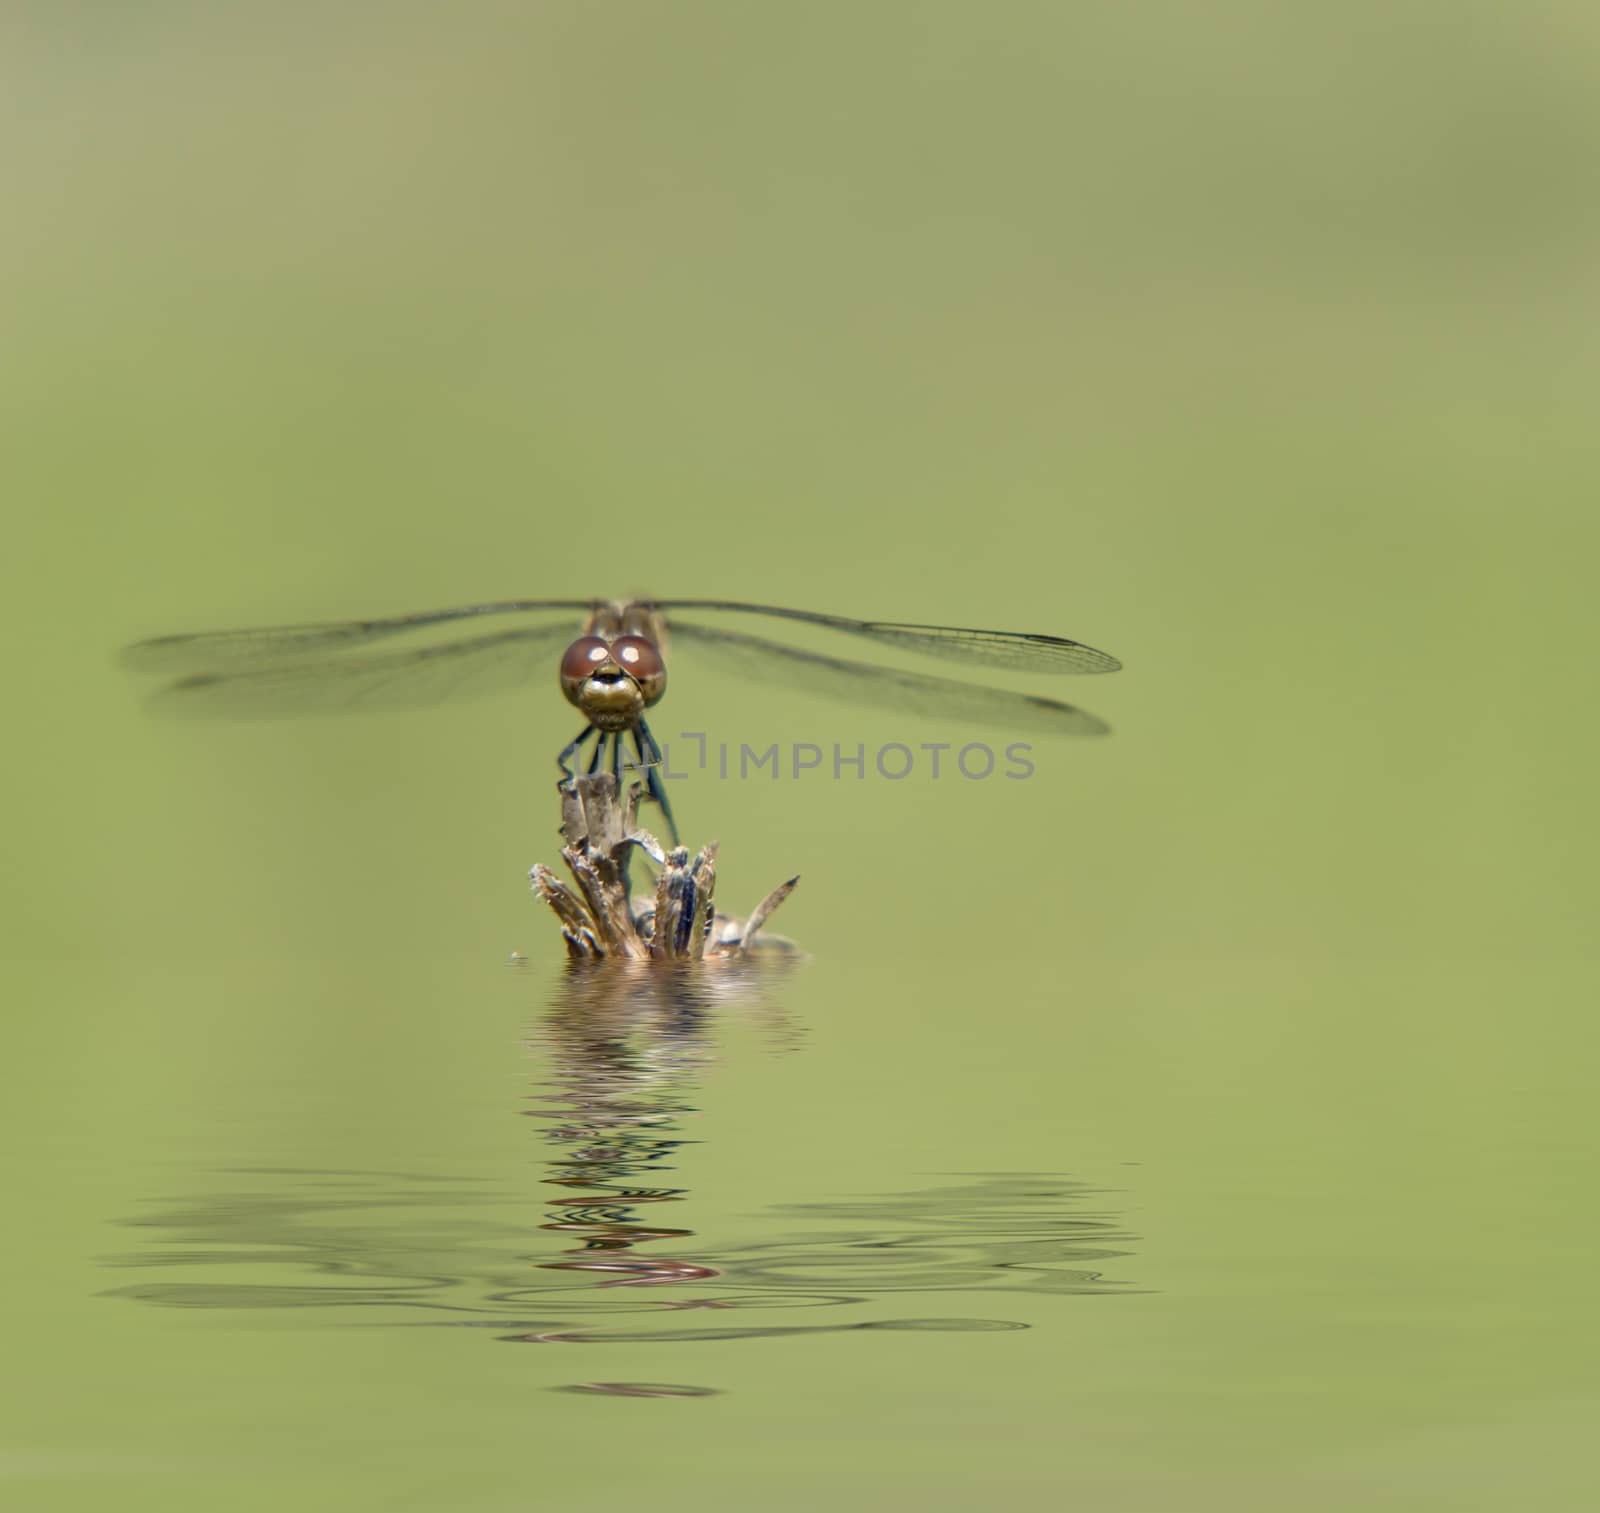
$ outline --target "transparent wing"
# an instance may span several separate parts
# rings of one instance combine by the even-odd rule
[[[786,689],[799,688],[881,709],[902,710],[920,715],[969,721],[1049,735],[1089,736],[1107,734],[1110,728],[1093,714],[1059,701],[821,655],[730,630],[680,623],[674,625],[675,644],[687,645],[741,673],[772,679]]]
[[[179,679],[156,692],[150,704],[164,714],[195,716],[307,713],[411,707],[451,699],[476,697],[542,682],[555,686],[557,669],[550,652],[573,638],[574,627],[567,622],[503,631],[445,643],[396,651],[293,661],[236,671],[200,673]]]
[[[1018,671],[1079,674],[1116,672],[1121,666],[1119,659],[1087,645],[1052,635],[858,620],[808,611],[726,601],[684,600],[661,600],[659,606],[671,616],[680,610],[729,612],[785,619],[821,626],[921,654],[969,663]]]
[[[530,600],[497,602],[415,613],[379,619],[320,623],[165,636],[135,643],[122,653],[124,663],[135,670],[156,672],[260,662],[356,649],[385,638],[474,617],[559,610],[569,612],[562,624],[570,635],[576,635],[569,613],[591,610],[594,600]]]

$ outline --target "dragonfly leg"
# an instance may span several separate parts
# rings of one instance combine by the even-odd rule
[[[634,741],[646,775],[648,796],[661,808],[674,848],[680,844],[677,827],[661,776],[663,757],[659,747],[645,722],[641,719],[634,729]]]
[[[558,755],[558,765],[566,778],[574,776],[572,763],[591,734],[598,734],[598,728],[592,725],[587,725]]]
[[[574,763],[590,736],[599,734],[598,728],[591,725],[585,727],[558,755],[557,761],[562,774],[557,783],[557,790],[561,795],[571,791],[575,780]]]
[[[611,771],[615,782],[619,805],[623,801],[624,797],[624,751],[623,736],[620,731],[613,735]]]

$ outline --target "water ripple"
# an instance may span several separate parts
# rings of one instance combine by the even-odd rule
[[[1122,1295],[1134,1289],[1102,1274],[1101,1263],[1127,1254],[1131,1238],[1106,1206],[1107,1191],[1051,1172],[960,1173],[908,1190],[770,1205],[743,1236],[706,1244],[681,1220],[693,1195],[679,1169],[696,1143],[682,1133],[699,1085],[715,1061],[717,1019],[736,1012],[761,1022],[778,1048],[792,1050],[799,1040],[756,977],[602,970],[574,970],[529,1038],[545,1069],[526,1108],[544,1147],[544,1214],[528,1213],[532,1196],[467,1176],[275,1166],[218,1170],[209,1191],[121,1221],[148,1242],[104,1264],[147,1274],[110,1295],[159,1306],[204,1310],[366,1311],[377,1323],[489,1329],[515,1343],[580,1345],[714,1342],[883,1331],[1013,1331],[1029,1324],[985,1316],[828,1318],[802,1324],[678,1319],[680,1314],[845,1309],[921,1294]],[[588,1383],[569,1390],[650,1395],[708,1391],[660,1384]],[[149,1273],[191,1272],[180,1280]]]

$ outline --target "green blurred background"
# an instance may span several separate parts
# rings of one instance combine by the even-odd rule
[[[4,912],[13,1384],[0,1460],[22,1508],[395,1508],[867,1506],[1164,1509],[1574,1509],[1592,1502],[1592,1119],[1595,423],[1600,305],[1600,16],[1579,4],[654,4],[54,4],[0,14],[5,552],[8,832]],[[687,839],[723,841],[722,898],[745,907],[784,875],[805,878],[782,921],[816,958],[783,992],[802,1050],[778,1059],[735,1028],[699,1099],[695,1229],[785,1236],[777,1205],[938,1185],[929,1173],[1046,1170],[1105,1188],[1138,1242],[1110,1269],[1135,1295],[1007,1302],[1031,1332],[601,1348],[606,1375],[724,1387],[695,1403],[573,1398],[545,1390],[602,1368],[465,1334],[283,1327],[98,1298],[142,1204],[219,1187],[218,1168],[419,1170],[493,1184],[540,1250],[538,1140],[513,1115],[542,1064],[519,1044],[559,977],[557,940],[524,891],[528,864],[555,856],[550,756],[574,724],[555,691],[387,716],[196,725],[151,720],[114,650],[159,632],[391,613],[487,598],[641,593],[752,599],[862,616],[1059,632],[1118,653],[1126,672],[1057,689],[1111,720],[1109,741],[1043,747],[1031,783],[686,781],[674,800]],[[741,740],[931,741],[952,734],[685,665],[657,723]]]

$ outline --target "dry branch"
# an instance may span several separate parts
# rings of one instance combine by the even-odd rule
[[[714,911],[717,846],[711,843],[692,856],[683,846],[666,853],[656,838],[636,825],[641,791],[635,783],[619,806],[616,778],[610,773],[579,776],[562,785],[562,858],[573,880],[570,885],[541,863],[531,870],[532,887],[556,913],[570,957],[577,959],[695,960],[740,958],[755,950],[792,954],[797,948],[781,937],[757,934],[773,911],[787,898],[799,879],[791,879],[769,893],[745,922]],[[643,852],[659,869],[649,901],[632,897],[629,868],[636,852]]]

